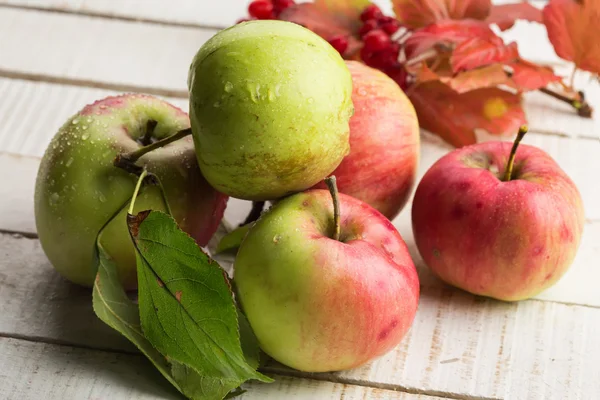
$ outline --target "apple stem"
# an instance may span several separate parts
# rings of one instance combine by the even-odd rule
[[[332,197],[334,209],[334,230],[333,239],[339,241],[341,228],[340,227],[340,213],[339,198],[339,194],[336,182],[336,177],[333,175],[325,179],[325,182],[329,190]]]
[[[523,125],[519,129],[517,136],[513,144],[505,171],[503,181],[510,181],[512,177],[514,162],[518,145],[522,139],[528,131],[527,126]]]
[[[251,223],[257,220],[261,215],[265,205],[265,201],[253,201],[252,204],[252,208],[249,213],[244,222],[239,225],[240,227]]]
[[[128,172],[138,175],[142,173],[142,167],[135,165],[139,158],[148,153],[190,135],[192,132],[191,128],[186,128],[188,129],[181,130],[170,136],[155,142],[139,148],[131,152],[117,155],[114,161],[114,165],[127,171]]]
[[[135,202],[142,184],[142,183],[148,174],[147,170],[143,169],[138,179],[134,190],[129,209],[128,210],[128,214],[133,215]]]

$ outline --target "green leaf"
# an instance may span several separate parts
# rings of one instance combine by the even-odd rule
[[[122,334],[130,341],[146,356],[171,384],[182,392],[181,388],[171,375],[171,367],[164,356],[157,351],[143,335],[141,328],[138,306],[128,298],[120,283],[114,262],[99,243],[97,243],[98,271],[93,290],[93,309],[97,316],[108,325]]]
[[[180,230],[175,221],[169,216],[159,211],[146,211],[128,218],[129,229],[135,245],[138,265],[138,284],[141,326],[145,337],[162,353],[181,364],[174,364],[172,371],[178,382],[189,376],[193,370],[202,377],[199,381],[185,380],[184,393],[201,391],[206,399],[221,398],[247,380],[256,379],[265,382],[272,382],[270,378],[259,373],[248,363],[243,352],[238,327],[238,315],[228,279],[223,269],[205,254],[192,238]]]
[[[253,223],[251,223],[239,227],[228,233],[222,237],[217,246],[215,250],[215,254],[220,254],[225,252],[229,252],[233,253],[237,251],[246,235]]]

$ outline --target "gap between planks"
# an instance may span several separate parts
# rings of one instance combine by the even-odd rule
[[[115,91],[125,93],[140,93],[173,98],[188,100],[189,96],[187,91],[174,89],[163,89],[150,86],[128,85],[83,79],[63,77],[35,73],[31,73],[0,68],[0,78],[5,78],[13,80],[54,84],[65,86],[83,88],[90,88]],[[529,126],[529,132],[549,136],[553,136],[567,138],[573,138],[573,136],[563,132],[540,129],[536,129],[535,126]],[[575,138],[580,140],[599,141],[600,137],[580,135]],[[573,113],[574,117],[577,114]]]
[[[356,379],[345,377],[341,377],[333,373],[323,373],[315,374],[289,369],[285,366],[266,366],[260,370],[270,374],[283,375],[291,377],[337,383],[358,386],[362,386],[379,389],[397,391],[410,394],[432,396],[455,400],[502,400],[501,398],[495,397],[488,397],[464,395],[446,391],[430,390],[421,390],[397,384],[389,384],[378,382],[372,382],[361,379]]]
[[[87,10],[61,8],[54,6],[40,6],[21,4],[0,3],[0,8],[16,9],[19,10],[44,12],[76,16],[81,16],[127,22],[154,24],[161,26],[166,26],[188,28],[194,28],[220,30],[229,27],[226,25],[215,25],[186,22],[163,20],[154,18],[129,16],[120,14],[114,14],[87,9]],[[242,14],[239,18],[243,18]]]
[[[338,377],[334,373],[324,374],[317,374],[305,373],[301,371],[293,370],[283,366],[276,366],[272,367],[266,366],[258,370],[276,377],[280,376],[286,378],[297,378],[323,382],[336,383],[363,387],[373,389],[391,390],[396,392],[408,394],[422,395],[454,400],[468,399],[471,400],[502,400],[497,398],[491,397],[463,396],[450,392],[431,390],[420,390],[413,388],[400,385],[379,383],[366,381],[367,380]],[[37,336],[31,336],[16,334],[9,334],[0,332],[0,339],[10,339],[33,343],[39,343],[103,353],[108,354],[117,354],[131,356],[141,358],[151,366],[150,362],[144,354],[138,351],[129,351],[117,349],[106,349],[63,341]]]

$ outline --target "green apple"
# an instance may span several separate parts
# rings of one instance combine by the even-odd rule
[[[302,371],[319,372],[342,370],[357,367],[388,351],[399,343],[410,327],[415,316],[419,295],[419,280],[406,245],[395,228],[387,218],[366,203],[344,194],[340,194],[340,240],[333,239],[334,224],[332,199],[328,191],[322,190],[311,190],[281,199],[250,228],[239,249],[234,266],[234,274],[239,300],[262,349],[277,361]]]
[[[239,24],[218,33],[200,48],[191,65],[188,80],[190,95],[190,117],[199,165],[205,177],[215,188],[233,197],[251,200],[269,200],[307,189],[320,181],[334,170],[349,151],[349,120],[353,112],[351,75],[339,53],[318,35],[296,24],[280,21],[253,21]]]
[[[67,279],[80,285],[92,286],[95,278],[94,254],[96,237],[104,226],[101,242],[116,263],[121,281],[126,288],[131,289],[137,286],[135,256],[126,224],[126,210],[122,209],[131,199],[137,177],[113,166],[113,161],[118,154],[135,150],[143,145],[169,136],[189,126],[189,119],[185,112],[159,99],[144,95],[125,95],[103,99],[85,107],[62,126],[49,145],[41,162],[35,187],[35,219],[40,242],[52,265]],[[192,139],[188,137],[143,155],[138,162],[161,179],[174,219],[201,245],[205,245],[216,229],[222,217],[227,198],[213,189],[202,176],[196,161]],[[143,189],[136,203],[136,210],[151,209],[166,210],[159,187],[151,186]]]

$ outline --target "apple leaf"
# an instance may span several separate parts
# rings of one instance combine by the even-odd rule
[[[239,227],[233,230],[222,237],[215,249],[215,254],[220,254],[226,252],[236,252],[240,246],[247,233],[252,225],[251,223]]]
[[[598,74],[600,73],[600,42],[595,34],[600,22],[600,1],[596,0],[550,0],[542,12],[544,23],[547,29],[549,39],[553,46],[558,56],[566,60],[574,62],[578,68]]]
[[[93,289],[93,308],[96,315],[105,323],[123,335],[139,349],[154,365],[170,383],[183,393],[182,389],[177,380],[170,373],[171,367],[166,358],[152,346],[142,333],[138,306],[128,298],[120,283],[114,262],[101,245],[97,242],[98,271]]]
[[[462,70],[468,70],[495,63],[504,63],[512,61],[519,57],[517,44],[513,42],[507,45],[497,36],[484,38],[478,37],[473,37],[464,41],[457,46],[452,53],[451,60],[452,68],[454,72],[458,72]]]
[[[192,399],[208,399],[206,389],[197,384],[203,382],[203,377],[193,370],[173,360],[169,360],[153,347],[142,332],[138,305],[129,299],[122,287],[119,280],[114,262],[98,242],[97,248],[98,262],[98,271],[93,290],[93,310],[101,320],[124,336],[138,348],[173,386],[183,394]],[[240,312],[240,329],[243,349],[248,363],[254,368],[258,368],[258,344],[244,316]]]
[[[272,382],[270,378],[256,371],[252,360],[246,359],[241,343],[238,317],[229,282],[223,269],[205,254],[192,238],[179,229],[172,217],[157,211],[143,211],[136,216],[128,215],[129,230],[135,246],[138,266],[138,281],[140,316],[143,334],[156,349],[181,365],[174,367],[173,372],[176,377],[187,377],[194,372],[202,378],[197,382],[187,382],[184,390],[201,390],[212,398],[221,398],[247,380],[256,379],[265,382]]]
[[[459,147],[476,143],[475,130],[482,129],[492,134],[507,134],[516,132],[519,127],[525,123],[525,116],[521,106],[521,96],[496,88],[487,88],[479,89],[460,94],[442,82],[433,81],[414,86],[408,91],[409,97],[417,113],[420,126],[438,135],[453,146]]]
[[[489,15],[491,7],[491,0],[393,0],[393,8],[398,20],[408,27],[414,29],[423,27],[439,21],[468,19],[483,20]]]
[[[333,36],[344,36],[348,41],[348,47],[344,54],[345,59],[356,53],[362,46],[362,42],[358,39],[357,34],[361,24],[358,14],[350,12],[356,8],[349,8],[344,12],[336,12],[334,6],[343,1],[331,1],[329,2],[320,2],[320,4],[310,3],[297,4],[282,11],[278,18],[281,20],[295,23],[301,25],[317,34],[326,40],[330,40]]]
[[[532,63],[519,58],[513,62],[506,65],[512,70],[511,82],[509,85],[520,91],[531,91],[546,87],[549,84],[553,82],[559,82],[563,79],[556,75],[551,68]]]
[[[496,24],[502,30],[506,30],[512,27],[517,20],[524,20],[542,23],[542,13],[541,9],[535,7],[527,2],[525,1],[518,3],[495,5],[491,8],[490,14],[485,21],[490,24]]]
[[[436,22],[415,31],[405,42],[405,50],[408,59],[413,58],[418,56],[438,44],[455,45],[459,44],[469,39],[476,37],[483,39],[496,40],[493,38],[498,38],[496,34],[491,30],[488,24],[480,21],[469,20],[455,21],[448,20]]]

